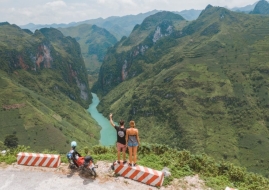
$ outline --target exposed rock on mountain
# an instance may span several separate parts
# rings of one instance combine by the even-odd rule
[[[72,139],[76,139],[82,146],[90,143],[97,144],[100,136],[98,126],[84,109],[89,107],[91,99],[86,69],[81,53],[80,46],[74,38],[66,37],[58,30],[45,28],[38,30],[33,33],[20,29],[18,26],[7,23],[0,23],[0,84],[1,88],[0,97],[0,104],[3,109],[0,109],[0,141],[4,141],[5,135],[12,134],[18,134],[19,144],[30,145],[35,150],[41,150],[48,149],[62,151],[68,146]]]
[[[147,59],[147,49],[155,46],[156,42],[161,40],[163,37],[167,37],[173,35],[174,28],[177,27],[175,24],[180,22],[187,23],[182,16],[169,12],[164,12],[156,13],[156,14],[145,19],[141,25],[135,26],[132,33],[129,38],[123,38],[120,42],[116,44],[117,52],[118,53],[115,57],[114,53],[114,48],[109,50],[106,57],[100,70],[99,77],[98,81],[93,88],[98,91],[102,88],[102,93],[107,93],[110,89],[128,78],[134,77],[138,75],[142,72],[142,68],[140,64],[133,64],[133,60],[137,59]],[[109,75],[105,74],[107,70],[112,72]],[[125,52],[127,50],[130,52]]]

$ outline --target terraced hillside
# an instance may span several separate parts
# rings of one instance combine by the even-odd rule
[[[70,37],[66,37],[59,31],[55,29],[41,29],[33,33],[28,30],[22,30],[18,26],[7,23],[0,23],[0,85],[1,89],[0,96],[0,141],[4,142],[6,135],[15,134],[18,138],[19,144],[26,145],[30,145],[32,149],[40,151],[45,149],[56,150],[62,152],[66,152],[69,148],[71,140],[77,140],[81,146],[87,146],[99,143],[100,135],[99,133],[100,129],[96,122],[92,119],[85,109],[91,101],[85,65],[81,55],[80,47],[76,40]]]
[[[269,100],[268,92],[269,82],[269,64],[268,59],[269,37],[269,17],[232,12],[224,8],[218,7],[208,6],[201,14],[197,20],[191,22],[187,22],[171,13],[163,12],[146,18],[142,24],[135,27],[130,37],[122,39],[114,48],[109,51],[100,70],[99,78],[93,89],[102,97],[99,109],[105,116],[112,112],[116,119],[122,118],[126,120],[134,119],[139,130],[142,141],[167,144],[180,149],[187,149],[197,153],[206,153],[219,160],[224,159],[248,168],[248,170],[258,172],[268,176],[269,158],[269,130],[268,116]]]

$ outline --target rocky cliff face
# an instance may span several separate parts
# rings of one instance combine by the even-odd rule
[[[106,30],[102,28],[96,26],[96,25],[83,24],[75,27],[63,28],[59,28],[60,31],[66,36],[70,36],[76,39],[80,45],[81,47],[81,52],[85,62],[85,64],[89,74],[98,73],[104,59],[107,49],[108,48],[114,45],[117,41],[117,39],[110,33]]]
[[[0,36],[2,43],[0,46],[1,63],[0,68],[5,71],[11,73],[19,69],[23,69],[36,74],[41,74],[43,69],[51,69],[57,73],[61,73],[63,81],[68,84],[69,87],[74,88],[74,90],[63,88],[58,88],[64,93],[74,100],[78,102],[85,107],[87,107],[90,101],[89,94],[89,90],[86,70],[84,62],[81,54],[80,47],[76,40],[70,37],[66,37],[59,31],[55,29],[43,29],[37,30],[33,33],[27,32],[14,25],[10,25],[9,23],[2,23],[0,27]]]
[[[27,30],[23,30],[16,26],[8,23],[2,23],[0,26],[0,124],[0,143],[4,142],[6,134],[16,134],[20,145],[30,146],[32,150],[41,152],[46,149],[53,150],[63,153],[68,150],[71,141],[76,140],[81,147],[98,144],[100,137],[100,128],[98,125],[85,110],[89,105],[91,100],[90,96],[86,70],[79,45],[74,38],[66,37],[58,30],[51,28],[46,28],[37,30],[33,33]]]
[[[50,54],[50,47],[49,47],[44,44],[43,44],[38,47],[37,57],[33,57],[34,61],[35,61],[35,65],[38,69],[43,68],[51,68],[52,66],[53,59]],[[35,69],[36,71],[36,68]]]
[[[47,44],[39,44],[35,51],[27,52],[29,53],[27,57],[21,52],[16,53],[6,52],[7,53],[11,55],[9,56],[14,56],[16,57],[11,57],[9,58],[13,60],[9,65],[11,69],[11,70],[16,69],[20,69],[37,71],[37,70],[45,68],[52,68],[53,63],[53,59],[50,53],[51,49],[50,44],[46,45]],[[26,59],[30,59],[31,61],[31,63],[27,62],[28,60]]]
[[[163,23],[163,24],[167,24],[167,26],[163,26],[161,29],[161,26],[157,26],[155,31],[153,37],[152,41],[155,43],[160,39],[165,36],[167,36],[171,35],[171,34],[173,31],[173,26],[167,23]],[[163,32],[162,30],[163,28]]]
[[[134,77],[140,74],[143,70],[139,63],[139,59],[148,59],[152,51],[148,52],[148,48],[153,48],[157,42],[161,40],[163,37],[167,37],[173,34],[174,28],[174,24],[185,20],[179,15],[172,13],[164,11],[156,14],[147,18],[143,21],[141,25],[136,25],[134,28],[132,33],[129,38],[124,38],[112,48],[108,52],[100,69],[99,78],[96,84],[94,85],[93,90],[103,95],[110,91],[113,87],[126,80]],[[157,55],[154,59],[158,57]],[[147,60],[150,62],[152,60]],[[114,50],[117,49],[117,52]]]

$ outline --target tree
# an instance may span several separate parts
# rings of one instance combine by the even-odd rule
[[[7,149],[6,148],[4,145],[4,144],[1,140],[0,142],[0,151],[3,150]]]
[[[5,138],[4,145],[8,147],[9,148],[16,148],[18,145],[18,139],[16,135],[14,134],[10,135],[7,135]]]

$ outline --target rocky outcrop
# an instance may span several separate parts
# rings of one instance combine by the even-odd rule
[[[128,38],[122,38],[121,41],[112,48],[109,49],[105,58],[103,64],[100,69],[98,82],[94,84],[92,90],[95,92],[105,94],[109,92],[112,88],[122,82],[132,78],[139,75],[143,70],[140,61],[154,64],[158,59],[158,57],[165,52],[160,50],[159,54],[152,55],[149,50],[150,49],[158,48],[158,44],[161,39],[169,36],[173,36],[174,32],[174,23],[182,22],[185,19],[179,15],[170,12],[164,11],[155,14],[146,18],[141,25],[136,25],[133,30],[131,34]],[[122,51],[117,50],[118,46],[120,50],[123,46],[124,47]],[[133,36],[138,35],[135,37]]]
[[[35,72],[41,75],[43,69],[52,69],[55,75],[61,74],[62,78],[62,81],[57,81],[58,83],[65,82],[65,84],[55,86],[60,86],[59,90],[85,107],[87,107],[91,101],[89,97],[90,91],[88,85],[87,71],[81,53],[80,46],[74,38],[66,37],[58,30],[51,28],[46,28],[34,31],[35,33],[28,32],[19,28],[18,26],[7,23],[2,23],[0,26],[0,40],[4,36],[6,40],[1,40],[3,45],[4,46],[0,46],[0,69],[12,74],[17,70],[22,69],[31,72]],[[10,31],[10,35],[5,36],[6,31]]]
[[[38,47],[38,50],[37,55],[35,58],[34,56],[35,60],[36,67],[40,69],[41,67],[46,68],[51,68],[52,66],[52,62],[53,60],[50,54],[51,49],[50,51],[50,49],[49,46],[44,45],[46,44],[43,44]]]
[[[167,27],[163,29],[164,32],[162,32],[162,29],[161,26],[157,26],[157,27],[154,33],[152,41],[155,43],[161,38],[165,36],[167,36],[171,35],[173,31],[173,26],[171,25],[167,25],[169,26],[165,26]]]
[[[80,95],[81,99],[86,100],[84,101],[88,100],[89,96],[88,89],[85,83],[83,83],[79,82],[78,78],[76,76],[75,80],[76,78],[76,83],[80,90]]]

